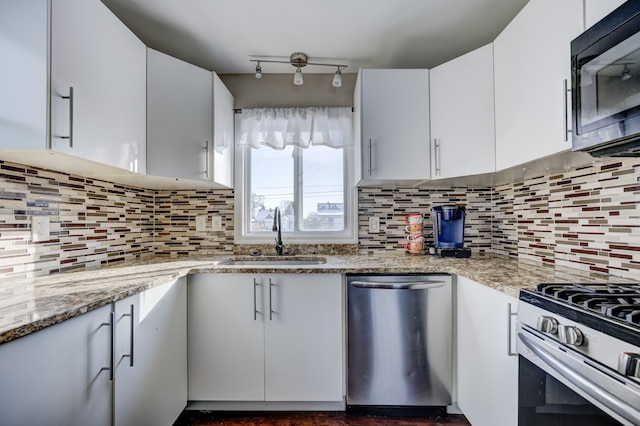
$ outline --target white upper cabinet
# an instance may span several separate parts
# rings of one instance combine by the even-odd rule
[[[213,175],[212,96],[212,76],[211,72],[149,48],[147,55],[147,171],[150,175],[199,180],[211,180]]]
[[[429,143],[429,69],[362,69],[359,73],[354,96],[354,110],[356,118],[355,142],[356,180],[365,185],[387,182],[418,181],[430,179]]]
[[[627,0],[585,0],[585,29],[589,28],[625,2]]]
[[[147,55],[147,173],[154,176],[214,182],[231,188],[232,184],[233,119],[233,97],[216,74],[160,52],[149,48]]]
[[[570,42],[583,31],[583,11],[582,0],[531,0],[494,41],[496,152],[496,169],[501,170],[570,149],[571,145],[567,129],[570,113],[570,95],[564,91],[564,80],[570,88]]]
[[[51,149],[134,172],[145,173],[146,113],[146,47],[100,0],[54,0],[51,5]]]
[[[233,187],[234,119],[234,97],[224,84],[217,74],[213,72],[213,149],[213,158],[214,162],[213,167],[213,177],[215,182],[226,187]]]
[[[0,103],[0,149],[20,148],[25,149],[45,148],[47,144],[47,92],[48,70],[47,55],[48,25],[47,0],[24,0],[20,1],[0,1],[0,76],[0,95],[2,99]]]
[[[431,179],[447,178],[494,172],[495,168],[494,94],[493,67],[493,46],[489,44],[430,70],[431,124]]]

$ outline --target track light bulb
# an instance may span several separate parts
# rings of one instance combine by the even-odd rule
[[[300,86],[303,85],[304,82],[302,73],[300,67],[298,67],[294,75],[294,77],[293,81],[294,85]]]
[[[340,69],[339,67],[333,77],[332,84],[334,87],[338,88],[342,86],[342,78]]]
[[[258,62],[256,66],[255,73],[255,77],[258,79],[262,78],[262,69],[259,62]]]

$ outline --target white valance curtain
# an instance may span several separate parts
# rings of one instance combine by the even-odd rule
[[[238,144],[250,146],[254,148],[265,146],[281,150],[288,146],[307,148],[311,145],[321,145],[336,148],[343,148],[352,146],[353,142],[352,131],[352,112],[350,107],[314,107],[310,108],[265,108],[243,109],[239,119],[240,121],[236,139]]]

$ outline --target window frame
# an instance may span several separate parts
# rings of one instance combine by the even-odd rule
[[[309,231],[283,232],[282,237],[285,245],[289,243],[304,244],[356,244],[358,224],[356,190],[354,182],[353,159],[354,151],[353,146],[343,147],[343,168],[344,208],[345,228],[341,231]],[[251,204],[251,192],[247,191],[250,181],[250,157],[248,153],[251,147],[236,144],[235,160],[236,182],[234,194],[235,208],[235,232],[234,239],[236,244],[257,244],[274,243],[275,233],[250,231],[250,214],[248,210]],[[298,169],[302,160],[298,157],[294,162],[294,202],[296,218],[296,223],[304,219],[299,207],[301,203],[302,182]],[[236,117],[236,129],[240,118]],[[266,146],[264,149],[273,149]]]

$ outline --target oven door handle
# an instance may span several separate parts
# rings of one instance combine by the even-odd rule
[[[605,390],[599,387],[591,381],[586,378],[568,364],[548,352],[521,332],[517,335],[524,345],[548,365],[557,373],[566,379],[583,392],[591,397],[633,425],[638,423],[640,415],[636,408],[631,406]]]

